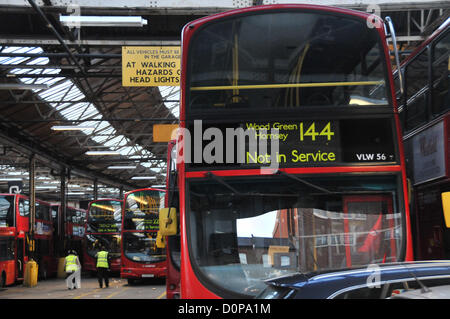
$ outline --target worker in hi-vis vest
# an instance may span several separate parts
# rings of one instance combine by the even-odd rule
[[[97,269],[97,275],[100,289],[101,288],[103,288],[103,280],[107,289],[109,286],[109,282],[108,273],[110,265],[109,254],[106,250],[104,246],[102,246],[96,255],[97,261],[96,267]]]
[[[66,280],[66,284],[68,289],[77,289],[81,288],[81,265],[78,257],[76,251],[72,250],[69,250],[68,255],[65,259],[65,264]]]

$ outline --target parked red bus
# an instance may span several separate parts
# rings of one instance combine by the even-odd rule
[[[110,265],[110,271],[117,274],[120,272],[121,252],[121,239],[122,211],[123,201],[118,199],[98,199],[90,202],[88,206],[86,230],[86,248],[84,251],[83,270],[92,272],[96,271],[96,255],[102,245],[106,248],[110,255],[111,260]]]
[[[59,239],[55,241],[55,254],[60,257],[63,257],[67,255],[67,251],[72,249],[76,251],[80,257],[80,262],[83,258],[84,246],[87,215],[86,210],[69,206],[66,206],[66,220],[63,225],[62,209],[60,204],[52,204],[51,208],[53,220],[54,233],[54,237]]]
[[[241,9],[213,15],[191,22],[183,28],[180,115],[180,135],[178,141],[178,183],[180,195],[181,271],[181,298],[247,298],[256,296],[265,286],[265,280],[287,274],[346,268],[378,262],[392,262],[413,259],[403,149],[384,22],[366,13],[332,7],[309,5],[269,5]]]
[[[53,224],[51,210],[51,204],[42,200],[36,199],[36,217],[34,237],[35,243],[35,255],[34,253],[35,260],[38,264],[38,275],[40,279],[44,279],[56,276],[57,268],[57,261],[54,249]]]
[[[38,264],[39,278],[44,279],[49,275],[55,274],[57,266],[55,258],[53,254],[53,228],[50,210],[50,204],[36,199],[36,213],[34,237],[34,253],[30,247],[31,242],[30,233],[30,205],[28,197],[20,194],[0,194],[0,286],[10,285],[23,280],[24,278],[25,265],[33,255]]]
[[[152,188],[132,190],[126,194],[124,200],[122,226],[122,244],[121,248],[122,258],[122,263],[120,272],[121,278],[127,279],[130,284],[134,283],[137,280],[148,278],[161,278],[166,276],[166,256],[163,248],[158,248],[156,244],[157,235],[159,228],[159,209],[164,206],[164,201],[165,191]]]
[[[83,253],[85,245],[87,216],[86,210],[69,206],[67,206],[66,209],[66,231],[65,231],[68,249],[71,249],[76,251],[80,257],[80,262],[84,261],[83,260]]]
[[[401,67],[404,77],[405,94],[398,93],[400,118],[403,128],[407,174],[412,184],[411,213],[415,243],[415,259],[450,259],[450,232],[444,224],[441,193],[450,191],[450,146],[449,142],[450,132],[450,93],[449,89],[450,75],[450,18],[448,18],[434,33],[406,58]]]
[[[179,234],[167,236],[165,241],[166,245],[167,275],[166,273],[166,299],[180,299],[180,267],[181,255],[180,238]],[[176,207],[179,211],[179,195],[177,183],[176,158],[176,141],[173,140],[168,143],[167,162],[166,187],[165,202],[165,207]]]
[[[65,245],[64,228],[62,224],[62,218],[63,220],[61,206],[59,203],[52,203],[50,208],[51,210],[53,226],[54,248],[55,256],[60,257],[65,257],[67,252]]]

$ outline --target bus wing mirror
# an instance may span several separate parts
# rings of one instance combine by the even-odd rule
[[[156,247],[159,248],[165,248],[165,243],[164,236],[162,235],[160,231],[157,232],[156,243]]]
[[[164,208],[160,209],[159,218],[159,232],[160,232],[162,236],[169,236],[176,235],[177,233],[177,212],[176,208],[171,207],[169,208]]]
[[[450,228],[450,192],[445,192],[441,194],[442,200],[443,211],[445,222],[447,228]]]

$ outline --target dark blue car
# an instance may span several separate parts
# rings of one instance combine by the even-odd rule
[[[425,261],[382,264],[376,264],[344,270],[303,274],[295,274],[265,281],[268,287],[256,298],[267,299],[384,299],[403,294],[408,291],[413,290],[420,293],[429,293],[434,287],[450,285],[450,261]]]

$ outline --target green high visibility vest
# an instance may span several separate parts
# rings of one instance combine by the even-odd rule
[[[108,252],[104,251],[99,251],[97,255],[97,263],[96,267],[99,268],[109,268],[108,261]]]
[[[76,262],[77,257],[76,256],[71,254],[72,255],[68,255],[65,259],[66,263],[66,272],[78,271],[78,266]]]

